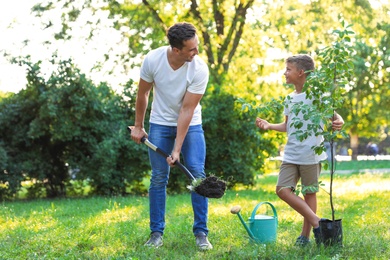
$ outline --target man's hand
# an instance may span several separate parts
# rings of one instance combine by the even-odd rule
[[[136,142],[138,144],[140,143],[142,138],[145,137],[147,138],[148,136],[144,128],[140,127],[132,126],[131,129],[131,136],[132,140]]]
[[[171,156],[166,159],[166,160],[169,165],[169,166],[173,167],[176,161],[180,162],[180,153],[174,152],[172,152]]]

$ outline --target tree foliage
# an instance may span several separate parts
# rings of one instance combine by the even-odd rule
[[[347,126],[351,137],[351,146],[355,160],[358,153],[358,138],[363,137],[370,138],[376,142],[380,142],[388,136],[388,128],[390,120],[390,111],[386,108],[389,103],[390,91],[390,82],[389,78],[390,66],[390,52],[389,48],[390,40],[388,35],[390,34],[390,24],[377,24],[376,33],[381,35],[379,42],[369,43],[360,35],[354,45],[355,54],[354,57],[354,63],[355,71],[354,76],[347,90],[346,97],[341,114],[345,117]]]
[[[332,123],[334,120],[334,113],[341,108],[345,99],[345,89],[348,85],[353,74],[352,49],[351,38],[355,33],[350,29],[351,25],[346,24],[342,21],[342,28],[334,31],[336,38],[333,44],[319,51],[318,55],[321,60],[321,64],[320,68],[311,73],[305,85],[305,90],[309,99],[313,100],[313,107],[310,109],[298,106],[295,113],[302,113],[304,117],[309,119],[311,123],[308,124],[306,134],[298,130],[297,137],[301,139],[306,138],[307,134],[314,136],[322,135],[324,139],[320,145],[311,148],[318,154],[320,154],[327,151],[324,144],[325,141],[330,143],[330,172],[331,176],[330,183],[330,202],[332,217],[332,221],[335,221],[335,211],[333,201],[333,183],[335,170],[334,145],[340,132],[332,130]],[[299,129],[297,125],[301,122],[296,121],[291,123]]]
[[[341,20],[349,21],[356,33],[354,62],[355,66],[354,76],[346,93],[348,97],[341,112],[346,121],[346,126],[351,138],[359,133],[369,135],[377,130],[387,137],[386,129],[390,113],[385,109],[389,98],[388,62],[389,50],[389,6],[384,4],[378,8],[368,0],[355,1],[351,0],[341,1],[326,0],[322,1],[237,1],[233,0],[183,1],[128,0],[124,1],[104,0],[67,0],[43,1],[32,9],[46,30],[54,29],[53,39],[43,39],[44,44],[56,45],[56,41],[68,41],[73,37],[76,25],[91,30],[85,36],[85,46],[107,26],[118,29],[122,36],[122,42],[127,43],[128,49],[121,52],[114,46],[108,53],[102,53],[105,61],[112,61],[130,74],[140,66],[143,56],[151,49],[167,44],[165,33],[168,27],[178,21],[192,22],[199,29],[201,57],[207,60],[211,73],[207,92],[202,101],[207,143],[207,166],[209,171],[228,178],[234,176],[232,183],[239,182],[249,184],[253,182],[255,174],[262,172],[269,156],[275,155],[285,137],[278,133],[254,132],[254,120],[258,111],[242,110],[236,102],[239,98],[252,105],[268,102],[288,92],[287,86],[283,85],[282,72],[285,58],[291,54],[308,53],[315,55],[318,51],[332,42],[331,32],[336,28]],[[99,168],[114,174],[114,158],[122,148],[123,140],[89,137],[85,140],[92,143],[81,148],[90,149],[100,147],[92,154],[100,158],[108,155],[102,151],[114,146],[110,162],[98,160],[88,166],[93,172]],[[105,105],[125,107],[131,123],[136,82],[129,82],[125,89],[129,98],[124,102],[102,101]],[[45,120],[53,120],[53,126],[59,127],[60,122],[54,122],[52,113],[60,113],[53,108],[55,102],[30,91],[25,100],[45,99]],[[57,140],[68,137],[74,125],[70,124],[56,135]],[[35,134],[45,133],[49,128],[32,124],[28,130]],[[30,79],[42,87],[57,80],[46,81],[37,75]],[[4,142],[0,144],[0,158],[10,158]],[[144,163],[144,152],[133,156],[134,165]],[[267,117],[281,119],[280,110],[268,110]],[[66,90],[68,82],[75,83],[71,76],[57,84]],[[171,175],[171,183],[185,182],[180,175]],[[93,94],[106,101],[111,94]],[[79,150],[73,152],[81,157],[90,153]],[[86,103],[80,98],[74,102],[75,107]],[[93,116],[105,118],[106,114],[94,111]],[[95,130],[94,136],[104,133],[103,128]],[[31,108],[26,108],[29,101],[19,109],[34,109],[34,101]],[[66,94],[58,90],[53,94],[61,96]],[[61,11],[61,16],[46,14]],[[1,156],[1,146],[6,150],[5,156]],[[97,86],[98,91],[108,92],[101,86]],[[132,146],[132,150],[144,149],[139,146]],[[109,181],[118,182],[125,180],[113,178]],[[103,65],[98,64],[90,70],[95,70]],[[117,174],[125,166],[118,166]],[[83,94],[95,93],[91,89]],[[92,129],[85,121],[85,128]],[[111,136],[123,136],[117,132]],[[75,126],[76,134],[81,130]],[[171,189],[178,189],[175,184]],[[5,102],[11,102],[11,97]],[[65,106],[60,109],[69,109]]]
[[[133,144],[129,139],[126,129],[127,123],[132,114],[131,103],[113,92],[105,83],[95,86],[69,61],[61,61],[57,64],[53,60],[53,66],[58,65],[56,72],[51,75],[48,80],[44,79],[39,62],[35,64],[27,62],[28,68],[28,85],[26,89],[1,101],[0,106],[2,112],[0,117],[2,148],[1,158],[5,157],[3,165],[5,174],[0,181],[8,185],[8,189],[14,193],[19,189],[22,181],[30,180],[33,184],[30,188],[30,196],[40,196],[43,190],[48,197],[64,196],[70,180],[89,180],[94,193],[107,195],[122,194],[126,193],[126,188],[133,186],[140,190],[140,184],[148,167],[144,149]]]

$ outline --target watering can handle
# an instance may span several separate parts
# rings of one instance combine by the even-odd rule
[[[277,220],[277,213],[275,207],[269,202],[262,202],[258,204],[257,204],[252,213],[251,218],[252,219],[254,219],[256,214],[257,209],[262,205],[264,204],[268,204],[272,209],[274,214],[274,216]]]

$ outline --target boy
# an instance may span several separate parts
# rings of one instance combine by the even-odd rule
[[[318,156],[311,147],[318,145],[322,142],[323,137],[313,135],[300,142],[293,133],[297,130],[291,124],[293,117],[299,117],[301,121],[305,123],[301,114],[296,115],[291,110],[292,103],[303,102],[306,104],[311,104],[311,100],[307,99],[303,88],[309,72],[314,70],[314,60],[308,55],[300,54],[287,58],[286,63],[286,70],[284,74],[287,84],[293,84],[296,90],[288,96],[292,99],[287,101],[284,111],[285,119],[284,123],[272,124],[261,118],[256,118],[256,124],[260,129],[267,130],[273,130],[281,132],[287,132],[288,138],[284,153],[283,160],[280,170],[276,188],[276,192],[279,197],[304,217],[302,232],[296,241],[296,245],[304,246],[309,243],[310,232],[312,227],[317,245],[320,243],[320,231],[319,224],[320,218],[316,215],[317,203],[316,192],[307,192],[303,199],[292,192],[300,179],[303,186],[318,185],[318,181],[321,169],[321,161],[326,159],[326,152]],[[340,130],[344,122],[342,118],[336,113],[332,126],[334,130]],[[305,130],[305,124],[301,130]]]

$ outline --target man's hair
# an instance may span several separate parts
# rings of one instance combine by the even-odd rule
[[[190,40],[191,39],[195,37],[196,33],[196,28],[192,24],[185,22],[181,22],[175,24],[168,29],[167,35],[169,42],[170,46],[173,48],[173,47],[177,48],[181,50],[184,46],[184,41]]]
[[[311,73],[305,71],[313,71],[315,68],[314,60],[308,55],[306,54],[299,54],[297,55],[291,56],[286,59],[286,63],[294,63],[297,68],[300,69],[304,70],[307,74]]]

